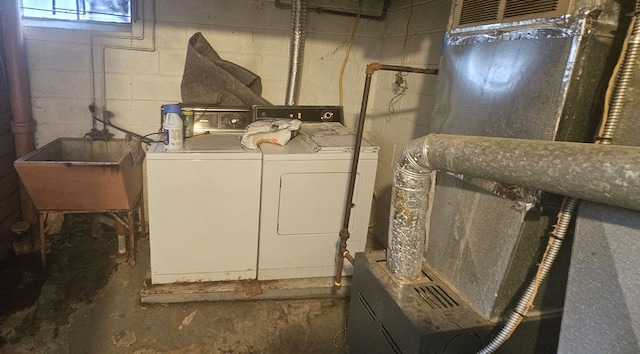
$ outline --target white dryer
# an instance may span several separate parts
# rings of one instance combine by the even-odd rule
[[[335,274],[340,231],[342,227],[353,154],[355,135],[341,133],[337,136],[330,132],[325,139],[312,139],[323,134],[323,128],[335,123],[307,123],[302,126],[300,135],[290,141],[284,146],[265,144],[260,145],[263,154],[259,249],[258,260],[258,280],[331,276]],[[349,228],[348,250],[353,254],[365,250],[377,164],[378,148],[364,141],[360,155]],[[350,275],[353,271],[351,264],[345,264],[343,275]]]

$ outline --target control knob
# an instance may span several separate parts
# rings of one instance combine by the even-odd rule
[[[324,111],[321,116],[321,120],[324,121],[331,121],[333,119],[334,113],[330,111]]]

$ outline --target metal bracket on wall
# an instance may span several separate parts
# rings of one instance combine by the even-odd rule
[[[357,4],[353,9],[342,7],[328,7],[320,1],[309,0],[307,4],[307,10],[313,10],[318,13],[323,14],[321,13],[340,15],[354,17],[358,16]],[[384,0],[380,9],[373,9],[375,14],[366,13],[369,12],[373,13],[370,8],[363,8],[359,18],[367,18],[381,21],[385,19],[391,0]],[[291,8],[291,0],[275,0],[275,6],[280,9],[287,8]]]

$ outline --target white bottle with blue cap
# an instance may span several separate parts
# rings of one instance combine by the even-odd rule
[[[184,142],[183,121],[181,115],[181,109],[179,105],[174,104],[170,105],[163,105],[165,115],[163,123],[164,139],[164,146],[166,151],[179,150],[183,148]]]

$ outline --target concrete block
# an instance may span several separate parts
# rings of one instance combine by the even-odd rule
[[[234,53],[238,52],[239,46],[239,36],[243,33],[251,33],[245,30],[226,27],[197,25],[187,25],[186,32],[188,38],[200,31],[209,43],[219,54],[224,53]]]
[[[267,56],[262,58],[262,66],[266,69],[261,70],[260,75],[263,81],[266,80],[287,80],[289,72],[289,63],[288,56]]]
[[[336,61],[341,61],[344,56],[344,53],[346,49],[346,45],[347,37],[323,34],[313,33],[307,36],[305,43],[305,58],[317,60]],[[287,41],[289,40],[287,34]],[[288,49],[286,53],[288,54]]]
[[[33,97],[40,97],[42,98],[51,97],[89,98],[91,90],[90,83],[90,74],[67,71],[33,70],[30,72],[31,92]]]
[[[157,75],[133,75],[132,80],[133,100],[157,100],[169,102],[177,102],[181,101],[180,85],[182,78],[181,76]]]
[[[128,127],[137,127],[133,131],[142,135],[151,133],[157,131],[160,127],[161,104],[166,103],[170,103],[179,102],[175,100],[171,101],[145,100],[110,100],[108,109],[114,113],[113,122],[119,126]]]
[[[90,71],[90,47],[87,45],[67,43],[45,42],[44,51],[45,61],[41,63],[42,65],[41,69],[63,70],[78,71]]]
[[[156,3],[157,18],[163,21],[181,23],[190,23],[209,24],[213,23],[215,13],[216,9],[214,4],[217,2],[206,0],[189,0],[187,6],[177,6],[176,2],[172,0],[157,0]]]
[[[107,99],[130,99],[133,97],[132,84],[132,76],[129,74],[106,74],[105,78],[106,82],[106,95]]]
[[[266,19],[266,7],[273,5],[268,2],[260,0],[245,0],[242,5],[239,5],[237,0],[217,0],[213,2],[214,10],[214,17],[213,21],[216,25],[236,27],[269,28]]]
[[[266,22],[269,29],[274,30],[291,30],[291,10],[288,8],[278,9],[274,4],[270,4],[265,7]]]
[[[183,23],[176,23],[157,21],[155,28],[155,44],[157,49],[180,49],[186,51],[188,43],[187,29],[187,25]]]
[[[442,31],[447,27],[451,5],[451,0],[438,0],[414,5],[410,23],[409,24],[409,34],[421,34]],[[422,20],[429,17],[428,21]]]
[[[149,74],[153,73],[155,74],[159,72],[159,52],[153,52],[133,50],[113,49],[107,48],[105,56],[105,68],[106,72],[114,73]]]
[[[286,78],[282,80],[262,80],[263,86],[263,90],[262,97],[268,101],[273,104],[285,104],[285,99],[287,83],[287,79]]]
[[[410,50],[410,47],[407,46],[405,50],[405,40],[404,36],[388,36],[382,39],[382,49],[380,56],[380,61],[386,64],[393,65],[402,65],[405,52]]]
[[[350,58],[352,58],[356,61],[372,62],[377,60],[379,58],[382,51],[382,41],[380,38],[362,37],[354,37],[354,39],[351,51]]]
[[[91,123],[91,116],[88,107],[91,101],[87,99],[65,98],[41,98],[35,97],[32,99],[33,107],[32,112],[33,118],[38,124],[46,122],[68,124],[74,124],[85,125]]]
[[[416,123],[404,118],[393,118],[389,124],[389,122],[385,125],[384,138],[389,140],[397,144],[403,144],[420,136],[423,129],[416,126]]]
[[[257,29],[253,29],[249,30],[244,30],[240,33],[238,38],[239,42],[238,47],[238,52],[246,54],[258,54],[264,56],[276,55],[280,56],[289,51],[289,34],[284,32],[272,31],[261,31]]]
[[[386,27],[385,28],[385,36],[404,36],[407,32],[407,24],[411,15],[411,21],[417,20],[416,17],[411,14],[411,10],[408,6],[391,11],[389,11],[385,20]]]
[[[424,35],[410,36],[408,42],[408,48],[411,48],[407,60],[407,64],[413,66],[425,67],[429,65],[439,65],[442,48],[442,44],[444,36],[444,31],[442,32],[436,32]]]
[[[184,71],[185,62],[186,58],[186,48],[179,50],[171,50],[167,49],[159,50],[160,69],[160,73],[164,75],[182,75]]]

